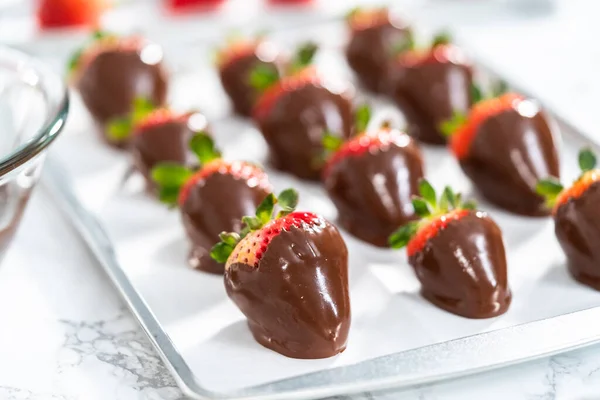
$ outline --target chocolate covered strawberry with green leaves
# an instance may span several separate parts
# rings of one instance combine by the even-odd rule
[[[392,86],[390,80],[390,69],[395,53],[399,46],[404,47],[412,40],[412,33],[408,25],[393,16],[387,7],[369,9],[357,7],[348,14],[346,19],[350,32],[350,39],[346,48],[346,56],[348,63],[357,76],[361,84],[369,90],[378,93],[390,93]]]
[[[326,135],[324,145],[331,153],[325,165],[323,176],[324,185],[338,212],[338,221],[339,225],[360,239],[376,246],[387,247],[390,234],[398,227],[416,218],[412,205],[412,196],[418,194],[418,182],[423,176],[423,159],[419,148],[411,137],[399,130],[385,125],[371,132],[366,132],[360,126],[367,126],[360,122],[357,127],[359,134],[345,142],[336,137]],[[359,109],[357,115],[364,113]]]
[[[590,149],[586,148],[579,153],[579,165],[581,169],[581,174],[570,187],[564,187],[557,178],[551,178],[540,181],[537,186],[537,192],[545,198],[547,207],[552,210],[555,226],[555,234],[567,258],[567,265],[570,273],[576,280],[595,289],[600,290],[600,239],[600,171],[597,167],[596,157]]]
[[[228,42],[226,46],[217,53],[217,65],[222,86],[229,97],[237,114],[248,117],[252,115],[254,105],[261,93],[260,88],[265,75],[277,79],[279,78],[282,60],[278,50],[274,44],[262,38],[252,39],[234,38]],[[257,75],[256,71],[262,72]]]
[[[200,168],[195,171],[182,165],[173,163],[162,163],[152,169],[152,177],[157,186],[161,200],[170,205],[179,207],[184,227],[192,245],[189,258],[190,266],[211,273],[223,273],[223,264],[217,262],[210,257],[211,248],[219,241],[219,234],[223,231],[236,231],[241,229],[241,218],[254,212],[256,208],[267,196],[271,190],[267,175],[262,169],[253,164],[241,161],[227,161],[222,159],[220,154],[215,148],[211,137],[202,133],[194,135],[189,146],[197,156]]]
[[[163,106],[166,100],[167,90],[167,76],[162,61],[162,49],[156,44],[150,42],[139,36],[121,37],[101,32],[97,32],[86,46],[75,53],[69,64],[69,72],[75,86],[79,91],[83,102],[102,133],[106,134],[112,124],[128,117],[133,110],[135,99],[141,98],[148,99],[155,107]],[[109,136],[103,135],[110,144],[121,147],[127,145],[127,140],[112,140]]]
[[[544,198],[535,191],[538,180],[553,176],[559,177],[559,160],[557,147],[559,134],[553,120],[533,101],[511,92],[503,93],[503,84],[494,89],[490,97],[484,98],[481,90],[474,85],[473,89],[475,104],[467,113],[456,112],[452,119],[441,125],[441,129],[450,137],[450,146],[461,167],[480,193],[490,202],[506,210],[517,214],[529,216],[547,216],[549,212],[544,203]]]
[[[316,48],[305,45],[288,67],[288,75],[282,77],[270,76],[259,69],[255,71],[255,82],[261,81],[263,92],[254,108],[254,118],[268,145],[270,161],[277,169],[288,172],[302,179],[319,180],[322,166],[318,161],[323,152],[322,141],[325,132],[335,132],[345,139],[352,134],[352,117],[351,90],[348,86],[332,85],[319,74],[316,68],[309,66]]]
[[[212,255],[219,262],[225,262],[225,284],[228,295],[247,318],[249,327],[255,339],[264,346],[288,357],[310,359],[331,357],[345,350],[350,323],[350,305],[348,281],[348,252],[344,241],[336,228],[320,216],[310,212],[299,212],[294,210],[297,202],[297,195],[293,189],[284,190],[277,198],[271,194],[258,207],[255,214],[244,218],[244,227],[240,233],[221,233],[222,241],[213,248]],[[280,211],[274,214],[275,204],[280,205]]]
[[[473,79],[472,66],[460,48],[450,43],[449,37],[443,33],[435,37],[431,45],[427,48],[415,48],[413,43],[407,42],[410,47],[400,50],[391,70],[393,75],[390,79],[394,82],[393,96],[394,100],[405,116],[408,123],[407,133],[421,142],[432,144],[446,144],[446,139],[439,128],[441,123],[451,118],[455,112],[467,113],[472,103],[470,87]]]
[[[421,197],[413,197],[414,211],[423,219],[405,224],[390,236],[390,245],[394,248],[406,247],[409,262],[421,284],[421,293],[428,301],[449,312],[468,318],[489,318],[503,314],[509,307],[511,300],[511,293],[508,286],[506,256],[501,230],[485,212],[477,211],[473,202],[463,203],[460,194],[455,194],[450,187],[446,187],[438,201],[434,188],[423,179],[420,183]]]

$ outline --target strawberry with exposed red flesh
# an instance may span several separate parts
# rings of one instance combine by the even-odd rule
[[[544,205],[544,199],[536,191],[536,185],[539,180],[552,176],[559,176],[559,163],[557,145],[558,132],[554,123],[534,102],[514,93],[501,93],[505,88],[499,87],[491,97],[481,100],[481,90],[474,86],[476,102],[468,114],[457,113],[450,121],[442,125],[442,129],[450,138],[450,147],[464,171],[474,184],[477,190],[490,202],[506,210],[517,214],[529,216],[547,216],[550,212]]]
[[[297,195],[294,190],[289,189],[282,192],[277,198],[271,194],[257,209],[255,215],[244,217],[244,229],[239,233],[222,233],[220,243],[213,248],[212,255],[219,262],[225,261],[225,284],[228,295],[246,316],[250,330],[257,341],[264,346],[288,357],[310,359],[331,357],[345,350],[350,324],[350,306],[348,280],[348,254],[346,246],[338,230],[326,220],[314,213],[294,211],[297,201]],[[273,218],[274,207],[277,202],[282,210]]]
[[[105,0],[41,0],[38,2],[37,17],[39,26],[43,29],[48,29],[72,27],[97,27],[100,22],[100,18],[102,14],[108,6],[109,2]]]
[[[600,234],[600,171],[596,166],[596,157],[590,149],[586,148],[579,153],[579,165],[582,172],[578,179],[571,186],[566,188],[562,186],[557,178],[551,178],[540,181],[537,187],[538,193],[545,197],[548,208],[552,210],[555,226],[555,234],[567,258],[567,265],[570,273],[578,281],[599,291],[600,288]]]
[[[69,69],[73,83],[78,90],[86,107],[106,139],[109,143],[118,147],[123,147],[128,144],[128,140],[113,140],[107,135],[113,124],[121,124],[131,116],[136,99],[142,98],[150,102],[156,107],[164,106],[167,93],[167,77],[162,62],[162,48],[138,36],[123,37],[97,32],[87,46],[75,54],[69,64]]]
[[[338,85],[331,85],[322,78],[314,67],[306,66],[317,48],[309,49],[308,56],[300,56],[296,58],[305,61],[292,63],[298,66],[289,68],[293,73],[269,84],[256,104],[254,111],[254,118],[269,147],[270,160],[274,167],[303,179],[320,180],[322,164],[319,162],[323,152],[322,140],[325,132],[334,132],[347,139],[352,133],[352,116],[351,91],[349,87],[342,88]]]
[[[422,142],[430,144],[446,144],[446,139],[440,130],[438,125],[452,117],[454,112],[467,113],[472,102],[470,88],[473,77],[471,66],[461,49],[449,43],[449,39],[444,35],[438,35],[429,49],[414,49],[402,50],[392,68],[393,94],[394,100],[406,117],[408,124],[407,132],[416,139]]]
[[[350,39],[346,48],[346,56],[348,63],[363,86],[372,92],[389,94],[392,86],[390,80],[391,74],[390,70],[392,66],[395,52],[397,48],[402,47],[412,40],[412,32],[407,25],[393,16],[387,8],[377,8],[373,9],[355,8],[348,14],[346,19],[350,34]]]
[[[260,39],[235,39],[229,42],[226,47],[220,50],[217,55],[217,65],[222,86],[229,97],[237,114],[247,117],[252,115],[253,108],[261,93],[262,76],[266,76],[269,79],[279,79],[281,64],[281,57],[278,50],[274,44],[266,40]],[[259,75],[254,71],[260,71]]]
[[[456,194],[447,186],[438,202],[435,190],[427,181],[422,180],[420,184],[421,197],[413,197],[414,210],[422,217],[421,221],[411,222],[403,226],[390,236],[390,245],[394,248],[406,247],[409,261],[421,283],[421,293],[428,301],[449,312],[468,318],[490,318],[503,314],[509,307],[512,295],[508,286],[506,256],[501,230],[485,212],[476,211],[473,202],[462,203],[460,194]]]
[[[160,163],[152,169],[152,177],[159,189],[159,195],[162,201],[170,205],[179,207],[184,227],[192,245],[188,261],[192,267],[208,272],[223,274],[224,265],[210,258],[210,250],[219,240],[219,234],[224,230],[239,230],[241,226],[240,219],[244,216],[253,213],[256,208],[270,193],[270,185],[266,173],[256,165],[241,161],[227,161],[222,159],[211,138],[204,133],[198,133],[192,139],[189,146],[197,156],[200,167],[196,172],[182,165],[173,163]]]
[[[373,132],[364,133],[354,137],[344,143],[334,137],[328,137],[324,146],[332,153],[324,166],[323,183],[338,212],[338,224],[357,238],[379,247],[387,247],[390,234],[398,227],[416,218],[411,201],[411,196],[418,194],[418,182],[423,176],[423,160],[420,150],[412,138],[403,132],[385,126]]]

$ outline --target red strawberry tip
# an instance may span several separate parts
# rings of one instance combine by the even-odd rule
[[[420,251],[425,245],[428,240],[437,235],[439,231],[445,229],[448,223],[468,215],[471,211],[476,209],[476,205],[474,201],[469,201],[463,202],[462,197],[460,193],[456,193],[448,186],[445,187],[443,192],[438,201],[435,190],[427,180],[421,179],[419,183],[419,192],[421,196],[414,196],[412,202],[415,214],[422,218],[417,221],[413,221],[402,226],[389,237],[389,246],[396,249],[407,247],[407,255],[411,256]]]

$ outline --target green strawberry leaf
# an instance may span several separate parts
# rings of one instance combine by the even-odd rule
[[[460,111],[455,111],[451,119],[442,122],[439,127],[440,132],[446,137],[450,137],[462,126],[468,121],[468,116]]]
[[[468,201],[463,203],[461,207],[462,208],[466,210],[476,210],[477,206],[477,204],[474,200],[470,200]]]
[[[324,149],[327,153],[332,153],[337,151],[342,146],[344,142],[343,138],[342,138],[327,131],[323,134],[322,145]]]
[[[267,89],[272,86],[279,81],[280,77],[278,72],[275,66],[268,64],[260,64],[250,71],[248,79],[249,84],[255,89],[260,92],[263,92]]]
[[[509,88],[507,82],[503,80],[498,80],[492,85],[491,92],[492,97],[498,97],[508,92]]]
[[[313,42],[308,42],[299,47],[293,60],[291,66],[292,71],[298,71],[306,67],[312,63],[315,56],[318,50],[318,45]]]
[[[431,211],[428,204],[424,199],[417,197],[413,197],[412,199],[412,203],[415,213],[419,216],[423,218],[427,217],[431,215]]]
[[[180,188],[193,174],[191,170],[180,164],[167,162],[159,164],[152,169],[151,174],[152,180],[158,185],[162,187]]]
[[[253,216],[244,216],[243,218],[242,216],[242,221],[249,229],[251,231],[257,230],[261,228],[263,224],[261,220],[257,217]]]
[[[444,212],[455,209],[460,205],[457,203],[457,198],[454,192],[450,186],[446,186],[444,189],[440,199],[440,210]]]
[[[449,32],[445,31],[444,31],[437,33],[434,37],[431,46],[432,48],[437,46],[440,45],[446,45],[451,43],[452,42],[452,38]]]
[[[582,172],[586,172],[594,169],[597,164],[597,160],[595,155],[590,148],[584,148],[579,152],[578,159],[579,166]]]
[[[419,192],[422,198],[434,209],[437,205],[437,196],[435,190],[431,184],[426,180],[422,178],[419,182]]]
[[[221,154],[216,148],[213,140],[210,135],[205,132],[200,132],[195,134],[190,141],[189,146],[192,151],[197,157],[201,164],[203,165],[211,161],[216,159],[221,158]]]
[[[481,87],[474,83],[472,83],[470,89],[471,98],[472,104],[475,104],[480,102],[485,99],[485,96],[481,88]]]
[[[146,98],[142,97],[138,97],[134,99],[131,120],[132,120],[132,124],[136,124],[142,120],[153,111],[154,111],[155,107],[154,103],[150,100]]]
[[[233,247],[235,247],[237,244],[241,239],[240,235],[238,233],[234,232],[221,232],[219,235],[220,240],[225,243]]]
[[[278,196],[277,201],[281,209],[278,215],[278,218],[287,215],[295,210],[297,206],[298,202],[298,192],[291,188],[289,188],[282,191]]]
[[[235,247],[227,243],[223,242],[219,242],[213,246],[210,253],[211,258],[220,263],[226,263],[229,257],[233,251]]]
[[[355,111],[355,128],[357,135],[366,131],[366,130],[372,115],[372,110],[370,106],[366,103],[357,107]]]
[[[273,212],[275,205],[278,201],[274,194],[270,193],[259,205],[256,210],[256,218],[260,221],[261,227],[270,221],[273,215]]]
[[[564,187],[557,178],[553,177],[549,177],[549,178],[538,181],[535,189],[536,193],[544,197],[546,207],[550,209],[553,208],[560,193],[563,191]]]
[[[120,142],[126,140],[130,135],[132,131],[132,127],[131,118],[119,118],[109,121],[106,127],[106,133],[109,139],[115,142]]]
[[[389,236],[388,242],[391,248],[398,249],[405,247],[412,238],[418,231],[418,222],[414,221],[404,225]]]
[[[397,56],[409,51],[416,50],[416,41],[414,33],[411,29],[407,29],[404,36],[399,40],[395,43],[393,43],[391,48],[392,50],[392,56]]]
[[[350,20],[354,18],[357,15],[362,12],[363,9],[360,7],[354,7],[347,12],[345,16],[346,20]]]
[[[180,191],[180,187],[172,186],[167,186],[163,187],[160,187],[158,194],[159,201],[172,207],[176,206],[178,199]]]

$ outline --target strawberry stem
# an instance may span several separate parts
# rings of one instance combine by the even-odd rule
[[[245,216],[241,219],[244,225],[239,234],[234,232],[231,233],[223,232],[219,235],[220,241],[211,250],[211,256],[216,262],[225,263],[239,241],[251,232],[261,229],[269,222],[273,219],[273,212],[277,203],[281,209],[275,218],[280,218],[294,211],[298,201],[298,193],[293,189],[289,188],[281,192],[277,198],[272,192],[260,203],[254,216]]]
[[[402,226],[390,235],[388,242],[390,246],[395,249],[399,249],[405,247],[412,238],[418,231],[420,227],[426,224],[434,218],[442,216],[453,210],[472,210],[476,209],[476,203],[473,201],[462,202],[462,195],[453,191],[451,187],[447,186],[444,189],[438,201],[436,197],[436,192],[432,185],[424,179],[419,180],[419,190],[420,196],[412,196],[412,204],[415,212],[421,219],[418,221],[412,221]]]

